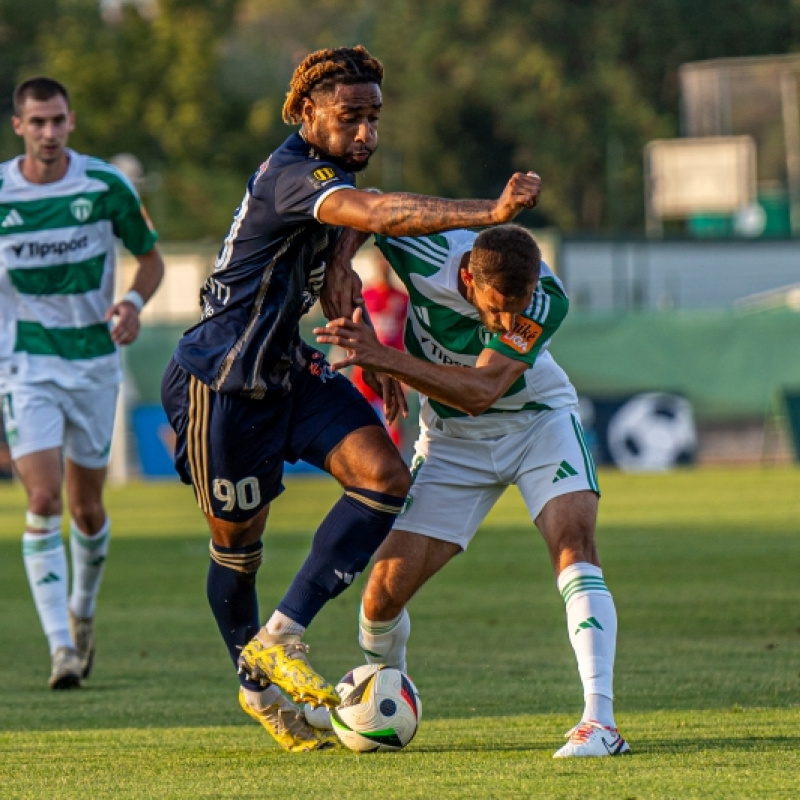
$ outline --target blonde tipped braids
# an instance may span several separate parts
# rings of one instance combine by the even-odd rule
[[[304,98],[309,96],[314,89],[332,87],[337,84],[374,83],[380,86],[383,78],[383,65],[362,46],[358,45],[353,48],[333,48],[320,50],[310,54],[298,65],[293,74],[283,108],[282,117],[287,124],[299,124],[301,120],[302,103]]]

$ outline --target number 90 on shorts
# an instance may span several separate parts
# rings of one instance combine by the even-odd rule
[[[212,481],[212,488],[213,496],[223,504],[222,511],[229,512],[237,508],[246,511],[258,508],[261,503],[261,494],[258,480],[252,476],[241,479],[235,485],[232,481],[222,478],[217,478]]]

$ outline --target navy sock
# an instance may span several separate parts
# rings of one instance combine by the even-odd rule
[[[207,578],[207,597],[216,622],[234,665],[238,667],[238,660],[241,650],[256,634],[260,628],[256,584],[256,572],[261,562],[262,548],[261,542],[239,548],[226,548],[211,542],[210,547],[211,558]],[[240,675],[240,682],[243,687],[257,691],[261,689],[259,684]]]
[[[325,603],[345,590],[366,567],[371,557],[389,533],[396,517],[402,508],[404,498],[363,489],[346,487],[345,492],[321,523],[313,539],[310,553],[278,607],[279,611],[306,628]]]

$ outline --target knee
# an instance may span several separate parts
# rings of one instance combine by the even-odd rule
[[[570,563],[583,562],[597,563],[597,553],[595,541],[595,518],[589,514],[582,514],[570,513],[569,509],[565,509],[560,513],[551,514],[544,525],[539,526],[547,545],[553,565],[562,568]]]
[[[388,621],[396,618],[403,610],[405,604],[401,598],[393,596],[389,586],[373,573],[367,583],[362,598],[362,608],[364,616],[372,622]]]
[[[386,474],[381,476],[384,486],[381,490],[385,493],[397,497],[405,497],[410,490],[412,481],[409,469],[402,460],[398,457],[397,461],[387,468]]]
[[[396,497],[406,497],[411,485],[411,477],[409,469],[385,432],[381,430],[380,434],[364,434],[346,442],[342,448],[335,453],[326,467],[343,486],[356,486]]]
[[[63,506],[60,491],[56,492],[40,487],[32,488],[28,493],[28,510],[32,513],[37,515],[46,516],[60,515],[63,510]]]
[[[82,500],[71,505],[70,510],[70,515],[77,528],[83,533],[90,536],[95,534],[102,528],[106,518],[105,510],[101,502],[97,500]]]
[[[582,562],[590,563],[599,566],[600,563],[593,530],[584,529],[579,527],[566,529],[557,540],[554,550],[551,554],[554,564],[561,570],[572,564]]]
[[[398,452],[397,456],[376,458],[370,462],[360,465],[360,475],[351,485],[357,486],[391,496],[405,498],[411,486],[411,476],[408,467],[402,460]]]

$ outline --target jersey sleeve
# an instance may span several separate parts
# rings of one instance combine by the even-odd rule
[[[276,180],[274,202],[276,210],[283,220],[290,223],[302,222],[311,219],[317,219],[318,210],[323,200],[335,191],[354,188],[352,176],[341,168],[329,162],[313,161],[306,161],[281,170]],[[255,185],[256,194],[260,188],[258,179]]]
[[[122,240],[125,247],[135,256],[142,255],[152,250],[158,240],[158,234],[154,229],[137,193],[132,185],[116,168],[106,164],[103,169],[95,172],[94,176],[99,178],[108,185],[107,210],[115,235]],[[87,170],[87,174],[91,174],[92,170]]]
[[[567,315],[569,305],[569,301],[559,282],[550,276],[540,278],[530,306],[524,314],[517,317],[514,329],[494,336],[487,345],[487,349],[492,349],[512,359],[522,361],[532,366],[541,351],[548,343]]]

